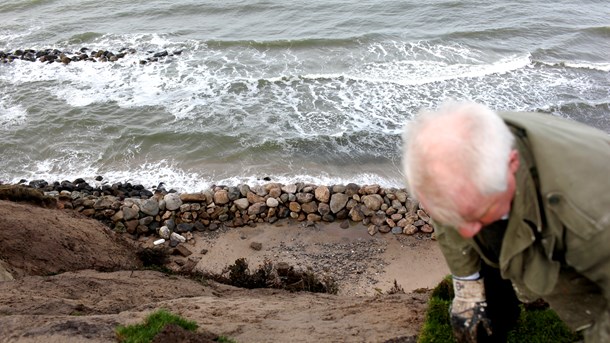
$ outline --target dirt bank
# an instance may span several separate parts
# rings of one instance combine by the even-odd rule
[[[106,342],[114,340],[114,326],[139,322],[153,310],[164,308],[197,322],[200,327],[242,342],[290,341],[295,342],[382,342],[398,338],[407,343],[417,334],[423,321],[428,293],[419,289],[434,286],[448,272],[435,242],[423,237],[387,234],[370,236],[365,227],[356,224],[344,230],[337,224],[306,226],[286,220],[271,224],[196,233],[193,242],[184,244],[193,254],[172,256],[168,267],[178,269],[193,262],[195,270],[217,272],[243,256],[253,268],[266,259],[275,262],[287,262],[297,268],[306,268],[335,277],[339,285],[339,295],[288,292],[270,289],[245,290],[208,281],[201,282],[184,277],[139,269],[139,262],[135,256],[136,246],[151,246],[152,239],[137,241],[115,234],[99,223],[67,211],[54,210],[0,200],[0,276],[4,281],[0,281],[0,342]],[[387,294],[395,281],[405,290],[404,294]],[[252,242],[259,243],[260,250],[252,249]]]

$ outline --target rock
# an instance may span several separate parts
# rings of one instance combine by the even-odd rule
[[[254,250],[259,251],[262,249],[262,243],[258,242],[251,242],[250,247],[250,248]]]
[[[180,243],[182,243],[186,242],[186,238],[183,236],[174,232],[175,233],[171,233],[170,238],[171,239],[175,240]]]
[[[169,193],[164,196],[163,200],[165,201],[166,205],[166,209],[172,211],[179,209],[182,204],[182,201],[179,194],[173,193]]]
[[[397,191],[395,194],[397,200],[402,203],[404,204],[407,201],[408,195],[406,192],[402,191]]]
[[[377,213],[370,217],[370,222],[375,225],[381,225],[385,224],[386,220],[386,215]]]
[[[164,239],[168,240],[170,238],[171,232],[167,226],[162,226],[159,230],[159,236]]]
[[[194,224],[190,223],[181,223],[177,225],[175,229],[175,232],[179,233],[183,233],[192,231],[194,227]]]
[[[292,194],[296,193],[297,189],[297,185],[296,184],[293,184],[289,185],[285,185],[281,187],[281,190],[286,193]]]
[[[263,197],[256,194],[250,191],[249,191],[246,196],[247,199],[250,204],[260,203],[264,203],[265,201],[265,199]]]
[[[310,193],[306,193],[300,192],[296,194],[296,198],[298,203],[303,204],[308,203],[313,201],[315,197],[314,194]]]
[[[233,203],[238,209],[242,211],[247,209],[248,208],[250,204],[247,198],[241,198],[236,200]]]
[[[202,232],[206,230],[205,226],[202,222],[198,221],[194,223],[193,229],[197,231]]]
[[[346,186],[345,193],[348,197],[351,197],[359,192],[360,188],[361,187],[356,184],[352,183],[350,183]]]
[[[365,217],[365,216],[361,209],[360,210],[360,206],[356,206],[350,210],[349,215],[352,220],[358,222],[362,221]]]
[[[267,199],[266,204],[269,207],[274,208],[278,206],[279,206],[279,204],[278,200],[272,197],[271,197]]]
[[[383,202],[384,204],[383,199],[380,195],[376,194],[371,194],[373,195],[367,195],[363,197],[362,196],[362,201],[367,208],[373,211],[376,211],[380,209]]]
[[[349,198],[346,194],[340,193],[336,193],[331,196],[330,203],[330,208],[333,213],[337,213],[343,209],[346,205]]]
[[[426,212],[420,209],[421,210],[417,210],[417,214],[420,219],[427,223],[428,223],[430,219],[430,218]]]
[[[301,205],[301,207],[302,211],[309,214],[314,213],[315,213],[319,210],[318,209],[317,203],[312,201],[313,202],[308,202]]]
[[[379,192],[380,188],[380,186],[378,185],[367,185],[362,188],[363,193],[369,195],[376,194]]]
[[[248,209],[248,214],[251,215],[258,215],[262,213],[267,211],[267,207],[265,203],[261,202],[260,203],[256,203],[251,205]]]
[[[268,197],[273,198],[279,201],[281,200],[282,192],[280,188],[278,187],[274,187],[276,188],[271,188],[269,191]]]
[[[214,193],[214,203],[218,205],[223,205],[229,203],[230,199],[227,191],[223,189],[224,190],[220,190]]]
[[[124,212],[122,211],[117,211],[111,218],[111,220],[116,223],[117,222],[122,221],[124,218]]]
[[[328,203],[330,199],[330,191],[328,187],[324,186],[320,186],[316,188],[314,193],[317,200],[323,203]]]
[[[301,211],[301,205],[297,202],[291,202],[290,201],[289,206],[290,211],[297,213]]]
[[[146,214],[152,216],[156,216],[159,212],[159,206],[158,202],[154,198],[150,198],[145,200],[141,202],[140,207],[140,211],[141,211]]]
[[[248,192],[250,192],[251,191],[249,186],[245,184],[239,184],[238,187],[240,192],[243,197],[247,196]]]
[[[379,232],[383,233],[387,233],[391,231],[391,228],[387,225],[380,225],[378,228]]]
[[[178,245],[174,251],[174,252],[183,256],[186,257],[190,256],[193,253],[184,245]]]
[[[186,193],[180,195],[180,200],[183,202],[195,202],[199,203],[206,202],[206,197],[204,193]]]
[[[391,231],[392,234],[402,234],[403,232],[403,228],[398,226],[396,226],[392,228]]]
[[[126,224],[126,231],[131,234],[134,234],[136,231],[139,224],[139,221],[135,219],[129,221],[126,221],[125,226]]]
[[[104,196],[95,201],[93,208],[97,210],[110,208],[115,201],[117,200],[116,197],[112,196]]]
[[[330,206],[329,204],[325,203],[319,203],[318,206],[318,213],[323,216],[329,215],[331,211]]]
[[[430,233],[434,232],[434,228],[429,224],[427,223],[420,228],[420,230],[425,233]]]
[[[139,224],[142,225],[147,226],[153,222],[154,220],[155,219],[151,216],[148,216],[144,217],[139,220]]]
[[[323,218],[319,215],[315,213],[309,213],[307,216],[307,220],[314,223],[316,222],[320,222],[322,219]]]
[[[368,225],[367,231],[371,236],[376,234],[378,231],[377,226],[375,225],[370,225],[369,227]]]
[[[415,226],[411,224],[404,228],[403,233],[407,235],[411,235],[415,234],[418,230],[419,229]]]

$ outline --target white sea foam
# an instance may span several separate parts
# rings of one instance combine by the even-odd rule
[[[3,95],[5,96],[0,97],[0,129],[6,130],[22,124],[26,121],[27,117],[27,112],[25,108],[19,104],[15,104],[7,95]]]

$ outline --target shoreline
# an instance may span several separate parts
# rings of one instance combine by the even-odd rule
[[[304,183],[284,184],[271,182],[253,186],[242,184],[235,186],[213,186],[203,191],[194,193],[180,193],[172,189],[166,190],[162,183],[148,191],[143,185],[124,183],[105,184],[100,187],[90,185],[81,177],[72,182],[68,181],[50,183],[44,180],[23,181],[18,184],[0,184],[0,199],[32,201],[44,206],[75,210],[83,215],[100,221],[116,232],[130,234],[134,237],[155,235],[167,241],[173,246],[188,240],[188,233],[195,231],[214,231],[221,227],[240,227],[262,223],[272,223],[287,218],[312,226],[319,222],[340,222],[342,227],[349,227],[350,223],[362,223],[371,236],[380,233],[414,235],[417,231],[433,237],[434,231],[427,213],[416,200],[409,196],[404,188],[385,188],[378,185],[359,185],[352,183],[328,186]],[[103,181],[100,176],[95,181]]]

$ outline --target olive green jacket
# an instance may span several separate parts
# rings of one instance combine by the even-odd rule
[[[585,334],[587,340],[592,342],[610,340],[610,136],[603,132],[575,122],[537,113],[500,113],[502,117],[509,126],[515,136],[521,164],[516,174],[516,191],[500,253],[499,264],[488,259],[474,240],[462,238],[455,229],[436,224],[437,238],[446,260],[452,273],[457,276],[471,275],[479,271],[481,258],[488,264],[499,268],[503,278],[510,279],[521,300],[528,301],[541,297],[549,303],[566,323],[574,329],[583,329],[595,323]]]

